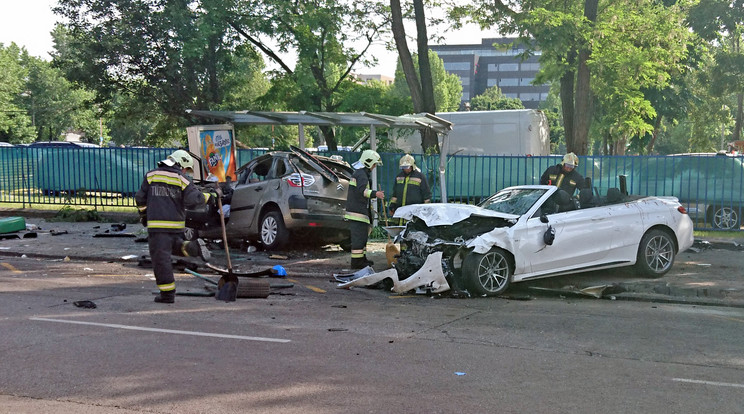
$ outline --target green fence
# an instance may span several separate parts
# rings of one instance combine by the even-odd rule
[[[174,150],[166,148],[108,148],[26,147],[0,147],[0,202],[18,204],[24,208],[39,204],[56,204],[133,207],[134,201],[132,197],[139,187],[144,174]],[[577,171],[592,180],[592,185],[600,195],[605,195],[609,188],[620,187],[619,176],[626,175],[629,194],[675,196],[686,206],[699,229],[720,228],[716,221],[723,213],[739,230],[744,206],[744,157],[688,155],[669,156],[582,156]],[[538,184],[540,176],[545,169],[560,162],[561,156],[475,156],[455,155],[447,159],[445,176],[448,201],[473,204],[507,186],[526,184]],[[426,175],[433,190],[433,201],[441,201],[439,166],[439,157],[414,154],[417,164]],[[383,167],[377,169],[378,183],[387,194],[391,194],[394,178],[399,171],[398,165],[399,153],[382,153]],[[238,166],[266,152],[262,150],[238,150]],[[342,151],[335,152],[351,164],[358,159],[358,153]]]

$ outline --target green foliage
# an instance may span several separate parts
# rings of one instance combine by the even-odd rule
[[[72,206],[66,205],[57,212],[53,217],[47,220],[51,222],[88,222],[90,221],[99,222],[104,221],[96,210],[80,208],[73,208]]]
[[[93,102],[95,96],[93,92],[77,86],[68,81],[60,71],[47,62],[35,57],[30,57],[26,51],[13,44],[5,48],[0,45],[0,60],[3,69],[0,73],[0,126],[0,139],[16,144],[30,142],[36,140],[59,140],[63,133],[69,131],[80,132],[92,142],[98,142],[99,130],[98,120],[99,116],[98,111]]]
[[[226,6],[230,3],[222,0],[205,0],[189,3],[152,0],[122,0],[114,2],[103,2],[96,0],[71,0],[62,3],[54,10],[68,22],[53,33],[57,51],[54,55],[54,63],[64,70],[69,79],[89,86],[99,93],[98,102],[111,112],[114,119],[112,126],[124,128],[111,134],[120,142],[155,145],[180,141],[185,144],[185,127],[193,123],[204,123],[202,119],[192,120],[186,114],[186,109],[241,109],[233,106],[246,106],[267,90],[267,83],[262,74],[263,62],[250,46],[241,45],[229,26]],[[132,140],[126,140],[125,135],[132,133]]]
[[[498,86],[493,86],[486,89],[483,94],[475,96],[470,100],[470,110],[473,111],[499,110],[514,109],[524,109],[524,106],[521,100],[517,98],[509,98],[504,95]]]
[[[28,59],[28,54],[16,45],[11,43],[7,48],[0,44],[0,141],[9,142],[13,144],[32,141],[34,137],[31,115],[25,106],[31,104],[31,96],[26,91],[26,81],[28,74],[28,67],[22,63]]]
[[[437,112],[449,112],[456,111],[459,107],[462,97],[462,87],[458,75],[447,73],[444,68],[443,60],[434,52],[430,50],[429,57],[433,80],[436,108]],[[403,108],[405,113],[413,113],[413,108],[410,92],[408,88],[400,61],[398,61],[390,99],[405,104]],[[415,53],[413,59],[415,70],[419,71],[418,59]]]

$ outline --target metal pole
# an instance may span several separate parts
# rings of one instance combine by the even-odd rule
[[[442,148],[440,148],[439,163],[440,188],[441,196],[441,203],[448,203],[447,197],[446,182],[446,170],[447,156],[449,149],[449,140],[448,133],[443,133],[442,144]]]
[[[377,150],[376,133],[376,129],[375,125],[371,124],[370,127],[370,148],[375,151]],[[381,188],[378,186],[377,173],[377,168],[372,170],[372,188],[375,189]],[[375,218],[373,224],[374,228],[378,225],[377,214],[374,215]],[[378,202],[372,203],[374,212],[377,212],[377,208]]]
[[[305,150],[305,138],[304,125],[302,124],[298,124],[299,130],[299,145],[300,149]]]

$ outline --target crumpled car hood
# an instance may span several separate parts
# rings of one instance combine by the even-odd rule
[[[501,218],[508,220],[517,220],[520,216],[509,214],[496,212],[472,205],[460,204],[438,203],[433,203],[429,204],[420,204],[400,207],[395,210],[394,218],[402,218],[409,221],[416,217],[424,221],[426,225],[430,227],[434,226],[451,225],[464,220],[472,216]]]

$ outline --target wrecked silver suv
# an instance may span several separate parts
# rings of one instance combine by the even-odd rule
[[[298,148],[291,147],[291,151],[273,151],[255,158],[237,170],[238,180],[232,184],[232,196],[230,204],[230,215],[226,223],[226,231],[228,239],[246,240],[260,243],[267,250],[278,250],[288,245],[290,241],[301,241],[305,243],[325,244],[338,243],[346,250],[350,248],[348,226],[343,219],[349,182],[353,171],[350,165],[345,161],[328,157],[314,156]],[[187,226],[199,237],[210,239],[222,239],[218,210],[215,205],[210,204],[203,208],[187,211]]]

